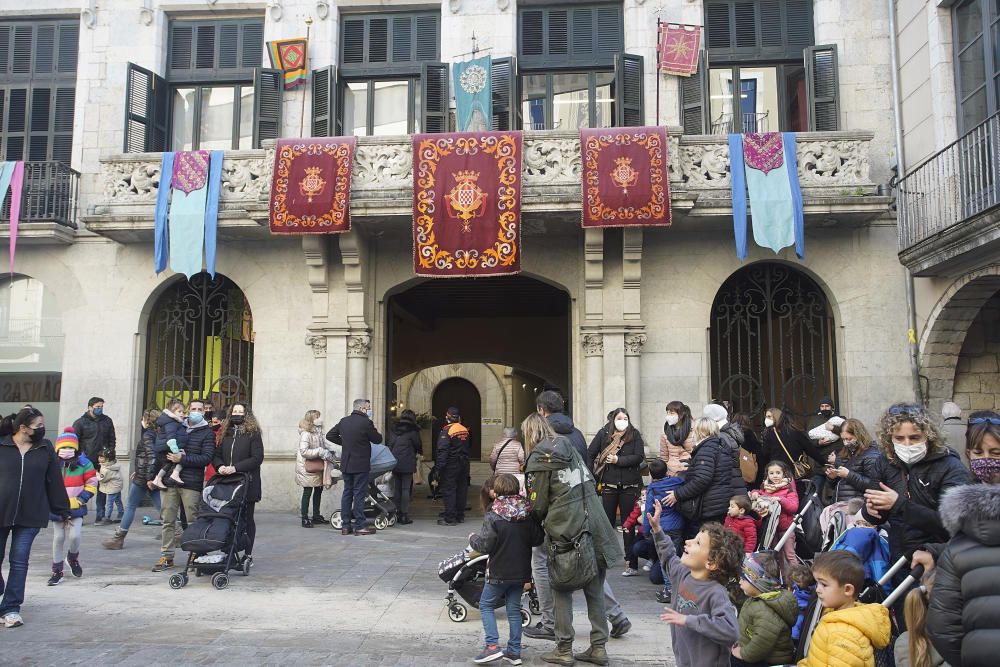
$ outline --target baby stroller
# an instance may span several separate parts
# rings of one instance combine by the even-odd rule
[[[396,460],[389,448],[383,445],[372,443],[371,448],[372,452],[370,465],[368,494],[364,502],[364,517],[372,523],[377,530],[383,530],[390,526],[395,525],[397,517],[397,509],[393,501],[378,487],[376,480],[383,475],[392,471],[396,465]],[[343,525],[341,510],[334,510],[331,515],[330,521],[332,528],[339,530]],[[339,469],[339,461],[335,464]]]
[[[249,478],[244,474],[236,473],[228,476],[215,475],[206,483],[202,494],[204,502],[210,511],[204,511],[181,535],[181,549],[189,553],[184,571],[170,575],[168,582],[171,588],[179,589],[187,585],[192,569],[197,576],[211,574],[212,585],[220,591],[229,585],[229,571],[235,569],[248,577],[252,563],[243,553],[248,543],[248,539],[244,517]]]
[[[448,584],[448,593],[445,599],[445,605],[448,609],[449,618],[454,622],[462,622],[467,619],[468,611],[466,605],[456,599],[456,594],[474,608],[478,609],[482,592],[485,585],[485,577],[488,555],[472,551],[469,546],[461,552],[439,563],[439,577]],[[522,602],[520,611],[522,627],[527,627],[531,622],[533,615],[540,614],[540,604],[533,584],[522,596]]]

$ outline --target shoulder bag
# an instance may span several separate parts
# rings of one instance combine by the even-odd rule
[[[497,464],[504,451],[509,444],[513,441],[513,438],[510,438],[502,445],[498,453],[495,461],[491,461],[490,464],[491,469],[495,472]]]
[[[741,446],[738,453],[739,457],[739,465],[742,477],[747,484],[752,484],[756,482],[759,469],[758,461],[756,455]]]
[[[592,535],[589,529],[589,512],[587,508],[584,487],[586,482],[582,480],[579,484],[585,515],[584,527],[576,537],[568,541],[557,542],[552,540],[547,540],[549,578],[551,587],[557,590],[566,591],[580,590],[594,578],[598,576],[597,559]]]
[[[793,473],[796,480],[805,478],[812,475],[812,464],[808,456],[804,453],[800,453],[798,459],[793,459],[787,448],[784,444],[778,429],[774,426],[774,432],[783,450],[788,458],[792,463]]]

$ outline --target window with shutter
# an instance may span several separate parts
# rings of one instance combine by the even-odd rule
[[[839,106],[837,60],[837,45],[810,46],[805,51],[806,83],[809,101],[809,130],[814,131],[836,131],[839,127]]]
[[[262,140],[277,139],[281,134],[282,103],[284,86],[284,75],[282,71],[277,69],[257,69],[254,85],[254,119],[253,148],[259,148]]]
[[[493,114],[491,128],[497,131],[519,129],[520,125],[517,115],[518,106],[517,101],[518,97],[516,88],[517,78],[516,57],[495,58],[491,62],[492,101],[492,110]]]
[[[643,91],[643,56],[628,54],[620,54],[616,59],[616,71],[615,98],[617,106],[616,121],[616,126],[644,126]]]
[[[79,24],[79,20],[0,21],[0,158],[9,160],[48,161],[71,161]]]
[[[248,18],[244,19],[222,19],[213,21],[171,20],[169,29],[168,64],[167,78],[172,82],[191,83],[217,81],[252,81],[254,69],[262,65],[264,49],[263,36],[263,18]]]
[[[340,84],[336,66],[329,66],[321,69],[314,70],[311,77],[312,89],[312,125],[311,136],[318,137],[339,136],[341,133],[337,124],[339,89]]]
[[[731,64],[765,60],[798,60],[803,49],[813,44],[813,0],[704,0],[706,42],[714,64]]]
[[[707,132],[705,125],[708,112],[706,108],[707,90],[707,64],[703,53],[699,60],[697,73],[689,77],[681,77],[680,83],[681,118],[684,134],[703,134]]]
[[[422,116],[421,125],[422,131],[426,133],[448,132],[449,90],[449,67],[447,63],[424,63],[421,80],[421,92],[422,96],[421,105]]]
[[[440,57],[440,14],[428,12],[414,13],[381,13],[375,15],[365,14],[349,14],[344,16],[341,23],[340,70],[344,77],[404,74],[416,77],[421,73],[421,63],[438,61]]]
[[[536,69],[556,67],[613,67],[615,57],[624,50],[624,32],[623,9],[621,3],[601,3],[584,5],[557,5],[550,7],[531,7],[519,9],[518,18],[518,54],[521,65],[524,69]]]

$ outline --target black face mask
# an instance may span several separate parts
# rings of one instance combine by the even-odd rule
[[[831,418],[834,415],[833,410],[822,410],[817,413],[827,419]]]
[[[41,426],[36,429],[34,429],[30,437],[31,442],[36,444],[41,442],[44,438],[46,433],[45,427]]]
[[[230,423],[238,426],[243,424],[245,420],[245,415],[232,415],[230,418]]]
[[[214,415],[214,411],[206,411],[204,414],[205,421],[210,421],[213,419]]]

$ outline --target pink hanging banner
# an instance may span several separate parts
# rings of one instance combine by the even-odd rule
[[[691,76],[697,72],[701,46],[702,26],[697,26],[666,23],[660,25],[658,40],[658,65],[660,72],[680,76]]]
[[[13,276],[16,247],[16,240],[21,206],[25,163],[19,160],[15,165],[11,180],[10,191],[11,198],[9,227],[10,231],[9,252],[9,269]]]

